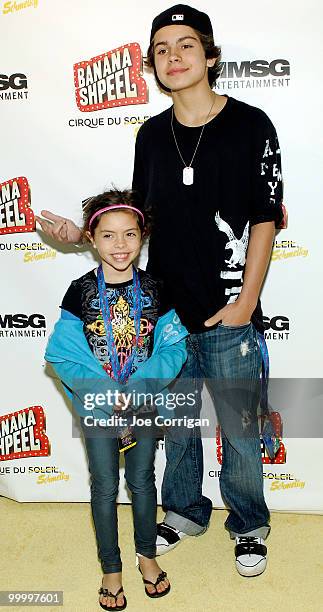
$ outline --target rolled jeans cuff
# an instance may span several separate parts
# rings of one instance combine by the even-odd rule
[[[208,525],[202,526],[194,522],[171,511],[168,511],[165,516],[164,523],[190,536],[194,536],[201,535],[208,529]]]
[[[150,559],[154,559],[156,556],[156,547],[152,548],[154,549],[145,549],[139,548],[141,549],[136,549],[136,554],[139,555],[143,556]]]
[[[104,574],[117,573],[123,572],[122,571],[122,563],[118,563],[110,564],[102,562],[101,567],[102,565],[102,570]]]
[[[270,527],[271,526],[265,525],[252,530],[245,533],[237,533],[230,530],[229,533],[230,533],[230,537],[231,539],[235,539],[237,537],[259,537],[263,539],[267,538],[270,532]]]

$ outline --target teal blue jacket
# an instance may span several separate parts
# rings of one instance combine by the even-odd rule
[[[151,357],[141,364],[125,385],[115,382],[107,375],[98,359],[93,354],[83,332],[83,322],[67,311],[62,310],[61,318],[57,322],[47,344],[45,355],[45,360],[51,364],[62,383],[67,396],[73,400],[73,404],[80,416],[84,417],[92,414],[94,418],[105,418],[113,413],[113,406],[98,406],[90,410],[84,407],[84,394],[90,392],[95,393],[106,392],[107,388],[113,392],[117,390],[121,393],[143,393],[155,394],[166,393],[167,387],[178,374],[187,358],[186,344],[187,330],[181,323],[175,310],[171,310],[158,319],[154,332],[154,343]],[[161,416],[170,416],[166,409],[158,406],[158,411]],[[140,402],[133,404],[135,408],[139,408]]]

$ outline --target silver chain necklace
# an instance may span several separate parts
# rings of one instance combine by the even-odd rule
[[[187,165],[184,160],[182,155],[175,135],[173,123],[174,115],[174,111],[172,106],[171,122],[171,126],[172,132],[177,150],[180,157],[182,161],[184,166],[183,171],[183,184],[188,186],[193,184],[194,180],[194,169],[192,165],[202,137],[205,127],[207,123],[215,102],[215,95],[213,101],[207,116],[205,122],[202,127],[195,149],[191,160],[189,164]]]

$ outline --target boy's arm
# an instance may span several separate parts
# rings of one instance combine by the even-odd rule
[[[206,327],[212,326],[221,321],[226,325],[238,326],[249,322],[256,307],[265,275],[269,264],[274,237],[275,229],[284,228],[285,210],[283,204],[283,189],[280,148],[275,128],[267,116],[259,110],[254,127],[254,158],[252,168],[252,180],[253,188],[250,215],[250,223],[251,227],[244,274],[244,280],[241,292],[236,302],[226,305],[205,322]]]
[[[48,236],[60,242],[78,244],[81,240],[81,230],[72,220],[55,214],[46,210],[42,210],[41,214],[44,218],[35,215],[35,218],[44,233]]]
[[[249,322],[256,307],[259,296],[265,275],[269,264],[275,232],[274,221],[262,223],[252,226],[250,236],[245,268],[243,288],[238,299],[233,304],[228,304],[205,322],[206,327],[214,325],[220,321],[225,325],[238,326]]]

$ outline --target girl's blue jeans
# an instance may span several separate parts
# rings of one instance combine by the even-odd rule
[[[85,435],[87,429],[81,420],[82,428],[84,432],[91,479],[91,506],[96,535],[99,557],[104,573],[116,573],[122,571],[122,564],[118,542],[117,497],[119,485],[119,452],[117,439],[104,435],[102,428],[91,427],[91,437]],[[125,479],[132,495],[132,504],[134,528],[134,535],[136,552],[150,558],[154,558],[156,554],[156,509],[157,505],[154,466],[156,443],[155,438],[140,438],[136,445],[125,452]],[[94,438],[94,433],[95,428],[97,434]]]

